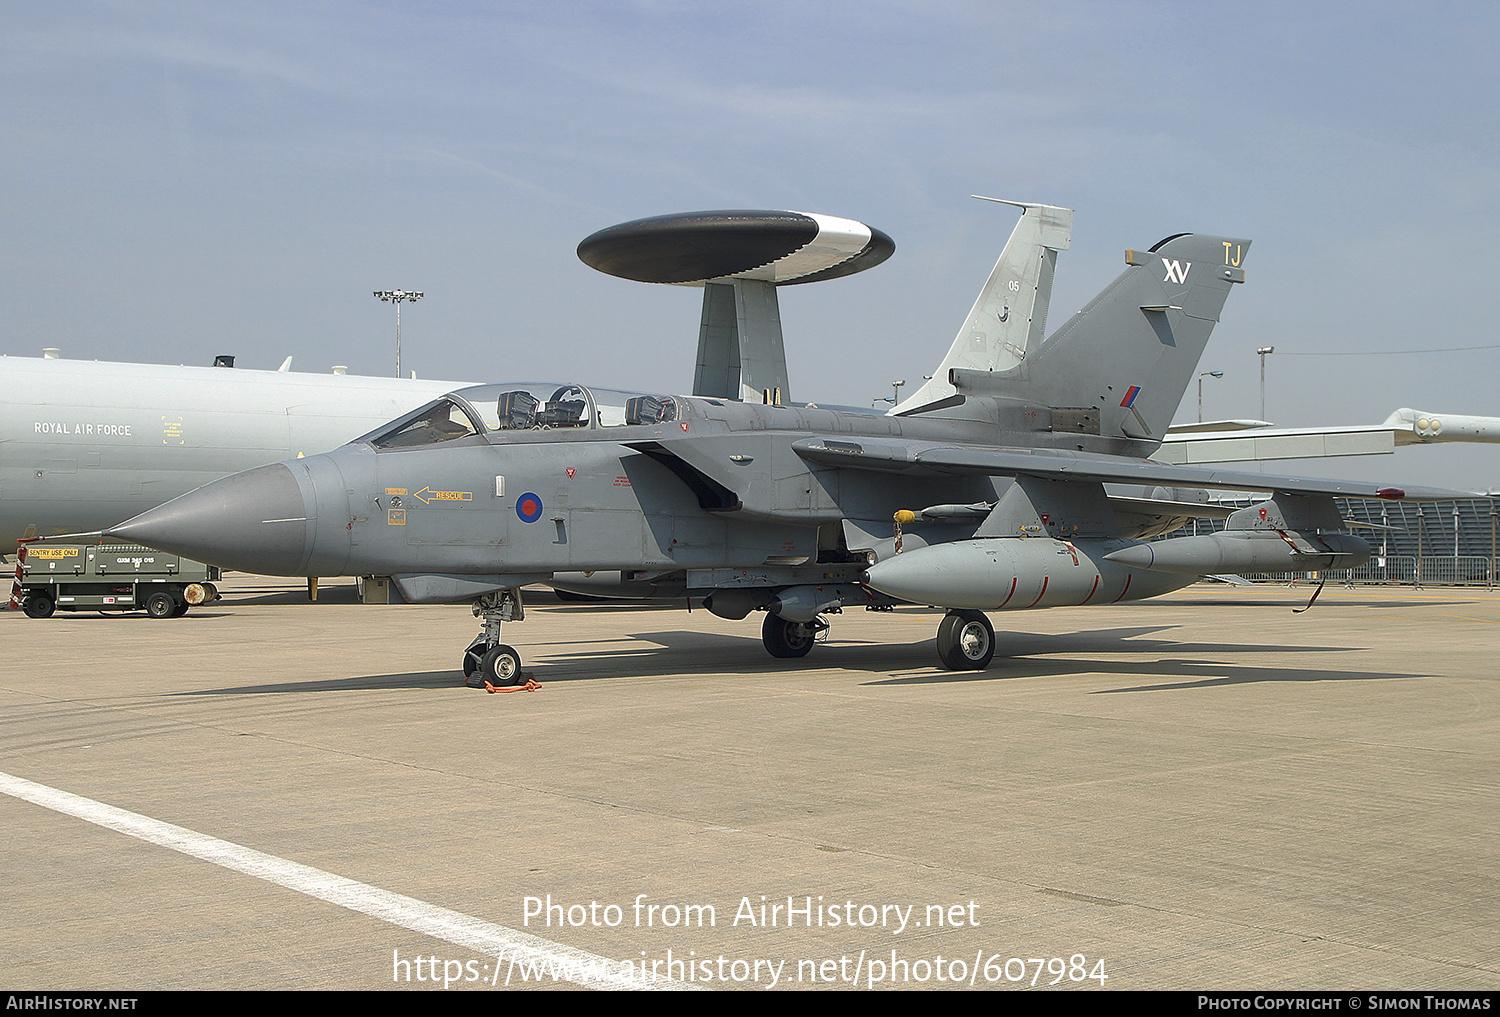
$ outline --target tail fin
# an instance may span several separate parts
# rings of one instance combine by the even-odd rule
[[[1069,247],[1074,211],[1049,205],[984,198],[1024,210],[978,298],[938,370],[915,393],[888,412],[893,415],[909,414],[955,395],[956,389],[950,380],[950,370],[1003,371],[1016,367],[1044,336],[1057,253]]]
[[[1012,370],[985,376],[960,371],[954,376],[959,388],[975,394],[1017,399],[1066,411],[1080,411],[1081,420],[1097,414],[1098,433],[1102,436],[1160,442],[1190,382],[1232,285],[1244,281],[1243,261],[1251,241],[1226,237],[1182,234],[1161,241],[1146,252],[1127,251],[1125,272]]]

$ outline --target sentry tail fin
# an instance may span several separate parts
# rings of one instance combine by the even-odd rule
[[[890,411],[894,415],[908,414],[953,397],[957,390],[950,380],[950,370],[1007,371],[1019,365],[1044,337],[1057,253],[1069,247],[1074,211],[1049,205],[982,198],[1021,208],[1023,212],[991,273],[938,370],[917,391]]]
[[[754,403],[790,400],[790,394],[776,284],[772,281],[735,278],[705,283],[701,325],[693,394]]]

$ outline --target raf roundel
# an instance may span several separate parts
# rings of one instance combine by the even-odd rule
[[[516,503],[516,513],[523,522],[532,523],[540,519],[543,512],[543,504],[541,499],[537,494],[528,492],[520,496]]]
[[[733,278],[762,280],[778,285],[806,283],[850,275],[882,263],[895,251],[894,241],[883,232],[858,221],[813,213],[760,210],[720,210],[671,214],[627,222],[593,233],[578,246],[578,256],[588,265],[604,273],[641,282],[692,285]]]

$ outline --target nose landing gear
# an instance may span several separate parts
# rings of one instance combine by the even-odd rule
[[[481,631],[464,652],[462,667],[466,685],[475,688],[508,688],[522,685],[526,680],[521,668],[521,657],[514,648],[501,642],[501,626],[504,621],[519,621],[525,617],[519,587],[488,594],[475,601],[472,611],[481,621]]]

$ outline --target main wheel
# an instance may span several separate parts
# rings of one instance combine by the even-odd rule
[[[23,609],[27,617],[38,619],[50,617],[56,610],[55,600],[45,594],[39,593],[33,593],[26,598]]]
[[[762,626],[762,638],[765,648],[772,656],[780,658],[799,658],[809,654],[818,632],[828,627],[826,622],[815,620],[811,622],[797,622],[784,619],[778,615],[768,612]]]
[[[937,634],[937,646],[940,659],[948,670],[984,670],[992,660],[995,648],[994,629],[984,612],[965,610],[953,610],[944,616]]]
[[[492,685],[498,687],[516,686],[523,683],[520,658],[516,649],[504,644],[499,644],[490,649],[481,659],[477,676]]]
[[[144,607],[147,614],[153,618],[168,618],[174,616],[178,603],[171,593],[163,590],[158,590],[149,594],[144,601]]]

